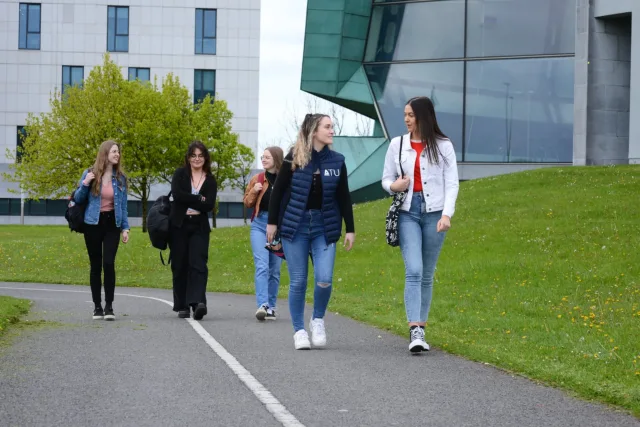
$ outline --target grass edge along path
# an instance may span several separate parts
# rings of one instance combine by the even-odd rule
[[[640,175],[640,166],[608,167],[556,167],[462,182],[456,210],[438,265],[434,286],[434,296],[427,334],[429,343],[446,351],[562,388],[583,398],[616,405],[640,416]],[[386,246],[383,226],[389,199],[354,206],[357,244],[349,254],[338,246],[331,311],[406,337],[403,300],[404,268],[399,249]],[[88,262],[82,237],[63,227],[35,227],[1,226],[0,231],[0,281],[87,284]],[[213,230],[211,237],[208,291],[253,294],[253,268],[248,226]],[[119,247],[117,262],[117,285],[171,288],[171,269],[161,266],[157,251],[149,246],[147,236],[135,229],[130,243]],[[280,296],[285,298],[288,292],[288,274],[283,264]]]
[[[0,295],[0,337],[8,330],[8,328],[12,325],[20,321],[21,318],[28,313],[31,303],[29,300],[21,299]]]

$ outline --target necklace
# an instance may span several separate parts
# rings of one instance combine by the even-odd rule
[[[193,189],[194,188],[199,189],[201,183],[205,175],[202,171],[197,185],[194,185],[194,183],[193,174],[191,177],[191,181]]]

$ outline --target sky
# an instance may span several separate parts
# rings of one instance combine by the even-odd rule
[[[258,151],[270,145],[278,145],[285,149],[290,146],[295,135],[292,125],[293,116],[297,116],[299,124],[307,112],[309,99],[314,97],[301,91],[300,86],[306,15],[307,0],[262,0],[261,5],[260,85],[259,126]],[[349,111],[342,113],[340,108],[337,113],[343,120],[343,135],[355,135],[357,115]],[[316,112],[330,113],[329,102],[320,100]],[[372,122],[365,118],[371,128]]]
[[[259,145],[262,147],[283,142],[287,139],[287,132],[286,127],[293,110],[301,110],[304,97],[303,92],[299,90],[300,84],[306,13],[306,0],[262,0],[261,9],[260,82],[259,129]]]

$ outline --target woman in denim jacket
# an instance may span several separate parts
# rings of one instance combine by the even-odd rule
[[[112,303],[114,299],[115,283],[115,259],[121,233],[123,244],[128,242],[130,229],[128,219],[126,178],[122,170],[121,163],[120,147],[116,142],[109,140],[101,144],[93,167],[84,171],[74,197],[76,203],[87,203],[84,219],[84,238],[90,261],[90,283],[93,301],[95,305],[93,319],[115,320]],[[105,309],[102,308],[101,295],[101,274],[104,267]]]

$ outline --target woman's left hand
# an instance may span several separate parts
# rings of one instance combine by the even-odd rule
[[[344,246],[347,251],[349,251],[352,249],[355,239],[355,233],[346,233],[344,240]]]
[[[449,230],[451,226],[450,219],[450,217],[446,215],[443,215],[437,224],[437,232],[445,232]]]
[[[129,240],[129,230],[123,230],[122,233],[122,241],[125,245]]]

